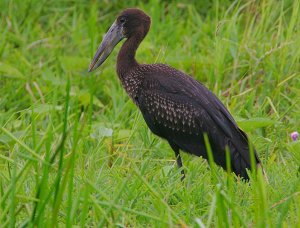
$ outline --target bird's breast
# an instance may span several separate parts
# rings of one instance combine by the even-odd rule
[[[121,81],[123,87],[129,96],[134,102],[136,104],[137,104],[136,97],[142,83],[142,77],[137,73],[139,72],[131,72],[124,76],[121,76],[119,77]]]

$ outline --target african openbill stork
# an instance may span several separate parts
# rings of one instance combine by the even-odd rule
[[[149,30],[151,22],[150,17],[142,11],[138,9],[125,9],[117,18],[104,37],[89,67],[89,71],[92,71],[99,67],[107,58],[114,48],[121,40],[126,39],[122,46],[117,58],[117,73],[124,88],[132,100],[140,110],[148,126],[153,133],[166,140],[174,151],[179,168],[183,166],[179,151],[181,150],[207,159],[208,156],[203,135],[206,133],[213,153],[214,161],[225,169],[226,167],[226,147],[230,152],[230,159],[232,171],[245,179],[249,179],[246,169],[251,169],[249,142],[247,136],[237,125],[235,121],[229,112],[218,98],[202,84],[186,74],[182,72],[164,64],[141,64],[136,61],[135,56],[137,49]],[[254,158],[257,166],[261,163],[255,150],[254,149]],[[184,171],[182,170],[183,177],[184,179]]]

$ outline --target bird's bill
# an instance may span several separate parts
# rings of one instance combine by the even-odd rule
[[[89,67],[89,72],[90,72],[98,68],[108,57],[114,48],[124,37],[122,33],[122,28],[115,22],[114,22],[105,35],[100,45],[99,46],[97,51]]]

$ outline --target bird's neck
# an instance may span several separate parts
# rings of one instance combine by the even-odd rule
[[[128,38],[122,46],[117,59],[117,73],[125,90],[133,100],[135,102],[136,93],[138,92],[140,86],[143,79],[143,73],[142,75],[139,69],[141,65],[136,61],[135,57],[136,51],[139,45],[143,39],[144,38],[141,34],[136,34],[136,35],[129,38]]]
[[[121,80],[133,69],[139,65],[135,58],[136,51],[138,47],[143,39],[143,37],[141,34],[137,33],[136,35],[129,38],[124,42],[118,55],[117,62],[117,73]]]

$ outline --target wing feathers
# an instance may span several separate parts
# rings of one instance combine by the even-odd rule
[[[148,125],[153,132],[158,135],[169,140],[173,140],[180,148],[186,150],[191,153],[197,154],[197,151],[190,150],[202,150],[203,145],[202,136],[205,131],[210,138],[213,149],[218,153],[222,152],[222,156],[226,155],[224,152],[226,144],[230,147],[233,164],[236,170],[245,167],[250,167],[250,160],[247,136],[238,127],[232,116],[218,98],[200,83],[187,75],[165,65],[155,65],[155,68],[151,68],[152,72],[148,70],[144,79],[142,88],[138,94],[138,104]],[[185,141],[181,138],[186,136],[191,135]],[[178,145],[180,141],[182,145]]]

